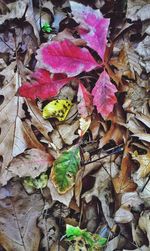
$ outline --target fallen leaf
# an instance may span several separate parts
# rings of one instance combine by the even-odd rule
[[[127,146],[126,146],[124,151],[124,155],[122,159],[121,166],[121,170],[119,174],[115,177],[114,177],[112,181],[114,186],[115,191],[117,194],[120,193],[129,192],[133,192],[135,191],[137,186],[136,185],[132,179],[130,178],[132,165],[132,161],[130,157],[128,152],[129,150]]]
[[[39,247],[40,239],[40,232],[36,225],[37,218],[41,215],[41,210],[43,209],[44,203],[41,194],[37,194],[37,193],[30,195],[27,194],[20,183],[17,181],[13,182],[10,182],[7,186],[0,188],[0,244],[1,248],[9,251],[13,250],[18,251],[30,250],[28,251],[38,251]]]
[[[69,125],[70,124],[67,124],[59,125],[58,128],[59,133],[62,138],[62,140],[63,140],[65,144],[69,145],[73,144],[73,141],[79,137],[77,134],[74,133],[78,130],[79,126],[79,122],[78,120],[76,121]]]
[[[27,82],[23,83],[23,84],[19,89],[19,95],[23,97],[29,98],[35,100],[36,98],[40,98],[43,100],[48,99],[52,97],[54,97],[58,94],[60,90],[64,85],[68,84],[71,79],[72,78],[68,78],[63,74],[56,74],[52,76],[47,70],[41,69],[37,69],[33,74],[32,72],[31,78],[34,79],[31,83]]]
[[[70,78],[79,74],[83,71],[89,72],[90,71],[100,65],[98,65],[98,64],[87,49],[85,48],[80,48],[76,46],[70,41],[66,39],[62,41],[55,41],[44,44],[41,47],[37,52],[37,57],[38,63],[42,65],[42,68],[44,68],[49,71],[53,73],[62,73],[67,74]]]
[[[64,194],[74,186],[75,182],[76,173],[77,173],[80,162],[80,155],[79,148],[76,148],[72,149],[68,150],[70,151],[65,151],[54,161],[53,166],[51,170],[50,178],[57,190],[59,194]]]
[[[49,178],[48,184],[47,185],[50,190],[50,193],[52,197],[53,202],[54,201],[60,201],[58,202],[62,203],[68,207],[69,207],[69,205],[74,194],[73,188],[72,188],[64,194],[61,194],[57,192],[57,190]]]
[[[11,161],[9,167],[3,170],[5,171],[1,174],[0,182],[3,184],[6,184],[8,180],[9,180],[13,177],[17,177],[17,176],[21,177],[25,177],[29,176],[33,178],[35,178],[41,174],[43,172],[47,171],[48,167],[49,167],[52,165],[53,161],[53,159],[50,154],[38,149],[29,149],[31,150],[26,150],[24,153],[17,156]]]
[[[2,163],[1,176],[5,170],[14,157],[23,152],[28,148],[38,148],[42,150],[44,149],[44,146],[38,141],[31,128],[31,126],[28,120],[25,121],[21,120],[25,117],[25,113],[22,108],[24,103],[23,98],[15,96],[21,81],[20,77],[18,74],[18,72],[14,73],[14,69],[16,64],[17,63],[13,62],[8,67],[0,73],[5,76],[4,83],[3,87],[1,88],[0,93],[1,97],[3,97],[0,107],[1,115],[1,123],[0,146],[0,151],[3,161]],[[3,179],[3,183],[5,183],[5,179]],[[42,129],[42,124],[41,127]]]
[[[70,100],[66,99],[61,99],[63,100],[54,100],[48,103],[43,109],[43,117],[44,119],[53,118],[53,117],[58,119],[60,121],[64,121],[66,118],[69,112],[72,105],[72,102]]]
[[[83,118],[81,117],[79,120],[80,125],[80,129],[78,131],[79,136],[82,137],[83,137],[83,136],[87,131],[89,129],[91,122],[91,117]]]
[[[81,29],[79,26],[79,31],[81,38],[85,40],[86,41],[88,46],[95,50],[104,61],[104,55],[106,47],[107,41],[107,36],[110,19],[106,18],[104,18],[99,10],[94,10],[90,7],[88,5],[87,7],[79,3],[73,2],[75,1],[70,1],[71,9],[73,14],[76,21],[81,24]]]
[[[133,219],[133,215],[130,211],[130,209],[121,207],[116,211],[115,216],[114,218],[115,222],[119,223],[123,223],[123,224],[131,222]]]
[[[97,110],[102,116],[107,117],[113,110],[114,105],[117,101],[116,97],[114,93],[117,92],[117,88],[110,82],[110,80],[109,76],[106,71],[103,71],[100,75],[100,76],[98,80],[95,85],[95,86],[92,91],[93,99],[93,103],[97,108]]]
[[[150,63],[149,59],[150,55],[150,36],[148,35],[147,35],[144,40],[139,43],[136,49],[136,52],[139,54],[140,58],[139,62],[141,66],[145,68],[147,73],[149,73],[150,71]],[[149,11],[150,9],[150,3],[149,5]]]
[[[138,161],[140,165],[140,166],[137,172],[138,178],[143,178],[147,176],[148,174],[149,176],[150,170],[150,151],[148,151],[147,154],[141,155],[138,154],[137,157],[133,152],[132,157],[132,159],[134,159]]]
[[[127,5],[127,12],[126,17],[131,20],[134,21],[140,20],[143,21],[149,19],[149,13],[150,5],[147,0],[137,0],[131,1],[133,0],[128,0]]]
[[[85,118],[92,114],[93,109],[92,100],[92,96],[87,90],[81,82],[80,81],[77,95],[77,99],[79,103],[78,104],[78,112],[81,116],[81,117]]]
[[[44,249],[48,251],[49,250],[51,250],[51,246],[56,242],[59,237],[59,229],[57,224],[56,223],[55,219],[52,217],[48,217],[50,218],[44,217],[46,216],[42,214],[38,219],[38,224],[37,224],[40,229],[42,233],[42,238],[40,244],[40,248],[41,250]]]

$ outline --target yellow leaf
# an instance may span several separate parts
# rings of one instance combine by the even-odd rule
[[[133,159],[137,160],[140,164],[140,166],[138,170],[138,176],[139,178],[143,178],[147,176],[150,172],[150,151],[148,151],[147,154],[142,155],[138,155],[134,153],[132,156]]]
[[[60,121],[64,121],[66,118],[69,112],[72,105],[72,102],[70,100],[66,99],[61,99],[63,100],[54,100],[47,104],[43,109],[43,118],[47,119],[50,118],[56,118]]]

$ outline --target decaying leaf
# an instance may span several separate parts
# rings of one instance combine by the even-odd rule
[[[136,50],[140,57],[140,61],[139,61],[141,66],[145,68],[147,73],[149,73],[150,71],[150,59],[149,61],[150,55],[150,35],[147,35],[143,41],[139,43],[136,49]],[[150,3],[149,5],[149,11],[150,9]]]
[[[13,177],[19,176],[20,177],[25,177],[29,176],[33,178],[35,178],[41,174],[43,172],[47,171],[48,167],[50,167],[51,166],[53,162],[53,158],[47,153],[41,150],[37,149],[32,149],[30,150],[26,150],[24,153],[17,156],[12,160],[8,168],[6,168],[0,178],[0,182],[3,184],[6,184],[8,180],[9,180]]]
[[[138,161],[140,165],[140,166],[137,172],[138,176],[138,178],[143,178],[147,176],[148,174],[149,176],[150,170],[150,151],[148,151],[147,154],[142,155],[136,154],[138,155],[134,154],[133,153],[132,158]]]
[[[9,251],[13,250],[18,251],[22,251],[26,250],[33,251],[38,251],[39,247],[40,239],[40,232],[36,225],[37,218],[41,215],[41,211],[44,205],[43,200],[41,194],[37,194],[27,195],[21,184],[17,181],[13,182],[10,182],[7,186],[0,188],[0,245],[2,249]]]
[[[79,127],[79,122],[78,120],[73,123],[69,125],[70,124],[66,124],[60,125],[58,127],[58,131],[61,137],[65,144],[66,143],[67,145],[71,145],[74,141],[76,139],[79,137],[76,133]]]
[[[43,117],[44,119],[53,118],[53,117],[59,119],[57,120],[61,121],[65,120],[69,112],[72,105],[72,102],[70,100],[66,99],[61,99],[63,100],[54,100],[47,104],[43,109]]]
[[[76,149],[76,147],[73,149],[71,149],[68,151],[63,152],[54,162],[51,172],[50,178],[59,193],[62,194],[66,193],[68,190],[72,188],[75,183],[75,181],[76,173],[77,173],[80,162],[80,154],[78,146]]]
[[[76,46],[70,41],[66,39],[62,41],[55,41],[44,44],[41,47],[37,52],[37,59],[39,63],[44,68],[49,71],[53,73],[62,73],[66,74],[70,77],[75,76],[79,74],[83,71],[87,72],[92,70],[93,69],[98,66],[98,64],[87,49],[85,48],[80,48]]]
[[[8,165],[14,157],[23,152],[28,148],[38,148],[42,150],[44,149],[43,145],[39,142],[32,131],[30,123],[22,120],[25,116],[25,112],[22,108],[24,103],[23,98],[16,96],[16,93],[21,81],[20,77],[17,72],[14,74],[14,69],[16,64],[15,62],[11,63],[12,64],[0,73],[5,76],[4,84],[2,90],[1,88],[0,93],[2,100],[0,107],[1,115],[1,123],[0,146],[0,153],[3,159],[2,167],[1,171],[1,175],[8,166]],[[5,180],[2,181],[5,183]]]

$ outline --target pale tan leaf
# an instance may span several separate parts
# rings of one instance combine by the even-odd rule
[[[72,188],[67,192],[66,193],[61,195],[62,194],[59,194],[51,181],[49,179],[47,186],[50,190],[51,195],[53,200],[56,201],[58,201],[62,203],[68,207],[69,207],[69,205],[73,196],[74,192],[74,189]]]
[[[72,124],[71,125],[65,124],[64,124],[58,126],[58,130],[64,142],[65,143],[69,145],[71,145],[75,139],[76,139],[80,136],[75,134],[77,130],[79,127],[79,122],[78,120],[76,121]]]
[[[143,178],[147,176],[150,172],[150,151],[148,151],[147,154],[142,155],[134,156],[134,153],[132,157],[132,158],[136,160],[140,163],[140,166],[137,172],[138,176],[138,178]]]
[[[115,222],[120,223],[128,223],[132,221],[133,219],[133,215],[127,208],[123,208],[121,207],[116,211],[115,216],[114,218]]]
[[[150,36],[146,36],[144,40],[138,44],[138,45],[136,49],[136,50],[140,57],[140,61],[139,62],[141,66],[145,68],[147,73],[149,73],[150,71]],[[149,5],[149,12],[150,10],[150,3]]]

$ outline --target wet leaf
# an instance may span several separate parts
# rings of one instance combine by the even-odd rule
[[[66,99],[62,100],[54,100],[47,104],[43,109],[43,117],[44,119],[53,118],[53,117],[58,119],[60,121],[64,121],[66,118],[69,112],[72,105],[72,102],[70,100]]]
[[[63,194],[65,193],[72,188],[75,183],[75,180],[76,174],[78,170],[80,162],[80,155],[79,148],[75,148],[73,149],[68,150],[70,151],[65,151],[55,160],[52,168],[51,171],[50,179],[51,179],[58,192],[58,193]]]

